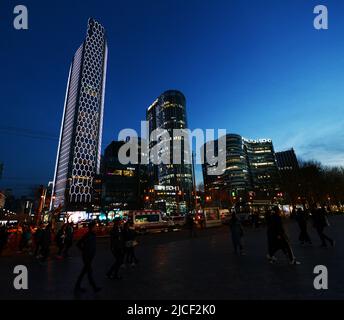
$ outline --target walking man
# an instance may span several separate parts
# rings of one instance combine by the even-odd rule
[[[48,258],[50,254],[51,237],[52,229],[52,225],[50,221],[47,226],[45,228],[42,235],[42,250],[41,248],[42,253],[41,258],[41,262],[44,263]]]
[[[133,227],[131,226],[129,222],[127,222],[124,226],[123,232],[123,236],[125,244],[125,249],[126,263],[131,265],[133,267],[138,263],[138,259],[136,258],[135,251],[135,247],[136,247],[138,243],[136,239],[137,234]]]
[[[268,245],[268,249],[269,253],[268,253],[267,257],[270,263],[274,263],[278,259],[276,259],[275,255],[277,251],[281,250],[287,255],[290,264],[295,265],[301,264],[296,259],[291,248],[289,241],[283,226],[282,219],[280,215],[280,211],[278,207],[275,207],[272,212],[268,215],[267,220],[267,229]]]
[[[301,244],[301,245],[308,244],[312,245],[312,242],[308,233],[307,228],[307,217],[306,212],[299,208],[296,213],[296,220],[299,226],[300,230],[299,240]]]
[[[97,287],[93,278],[92,263],[96,253],[96,241],[95,226],[96,226],[95,222],[90,222],[88,226],[88,232],[78,241],[77,246],[81,250],[83,263],[84,264],[75,286],[75,292],[77,293],[82,292],[80,293],[87,291],[81,287],[81,283],[85,275],[87,274],[89,282],[92,287],[94,292],[99,292],[102,288]]]
[[[57,257],[58,259],[62,259],[62,253],[65,247],[65,240],[66,232],[65,234],[66,225],[64,224],[59,230],[56,235],[56,242],[58,249]]]
[[[114,223],[113,228],[110,235],[110,243],[111,251],[115,259],[114,263],[112,265],[107,273],[107,277],[110,279],[122,279],[122,278],[119,274],[119,270],[124,261],[125,249],[125,242],[123,230],[121,226],[121,222],[120,219],[115,219]]]
[[[65,233],[65,244],[64,257],[68,258],[69,256],[69,250],[71,247],[73,243],[73,238],[74,230],[72,224],[68,222],[66,226]]]
[[[187,214],[186,219],[186,225],[189,230],[190,234],[190,236],[191,238],[196,236],[195,229],[195,225],[194,218],[191,212]]]
[[[34,255],[36,258],[40,258],[41,256],[42,245],[43,241],[44,231],[44,225],[41,221],[34,235],[35,248]]]
[[[245,255],[243,248],[242,241],[243,233],[243,229],[239,220],[236,215],[236,213],[233,213],[229,224],[231,230],[233,246],[234,246],[234,250],[235,254],[241,253],[239,254],[241,255]]]
[[[8,234],[6,226],[0,226],[0,257],[2,253],[2,252],[6,245],[8,237]]]
[[[325,241],[328,241],[333,248],[335,245],[335,240],[329,237],[324,233],[324,229],[329,226],[329,224],[324,207],[316,208],[314,206],[312,213],[312,214],[314,225],[320,238],[322,242],[322,247],[327,247],[327,242]]]

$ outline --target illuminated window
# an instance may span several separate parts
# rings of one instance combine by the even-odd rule
[[[133,177],[134,176],[134,172],[130,170],[123,170],[123,176]]]

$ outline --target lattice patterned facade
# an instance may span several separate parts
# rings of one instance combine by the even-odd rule
[[[86,39],[77,51],[75,55],[70,69],[65,100],[55,171],[52,205],[53,209],[61,205],[66,211],[86,209],[92,201],[92,185],[94,176],[99,173],[100,165],[102,130],[104,103],[107,56],[107,47],[104,28],[94,19],[89,19]]]

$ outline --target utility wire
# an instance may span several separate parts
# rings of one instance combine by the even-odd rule
[[[41,131],[24,128],[21,128],[9,126],[3,126],[1,127],[0,128],[0,134],[18,136],[26,137],[30,138],[41,139],[54,140],[54,141],[58,140],[58,136],[55,135],[50,133]]]

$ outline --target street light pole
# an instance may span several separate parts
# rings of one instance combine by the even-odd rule
[[[194,152],[192,152],[192,170],[193,182],[193,186],[194,200],[195,210],[197,210],[197,191],[195,177],[195,169],[194,164],[195,166],[194,159]]]

